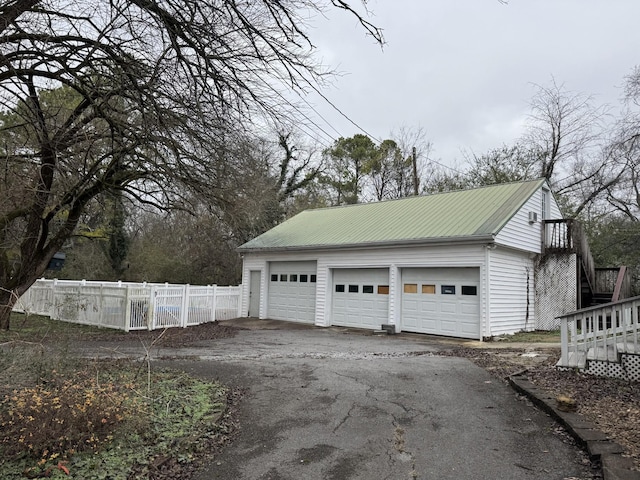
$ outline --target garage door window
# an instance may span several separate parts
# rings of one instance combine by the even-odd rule
[[[278,275],[276,274],[272,274],[271,277],[271,281],[273,282],[277,282],[278,280]]]
[[[422,287],[422,293],[425,294],[435,294],[436,292],[436,286],[433,284],[423,284]]]
[[[337,293],[341,293],[345,292],[345,285],[343,284],[336,284],[335,286],[335,290]]]
[[[308,280],[308,275],[304,274],[301,274],[300,277],[300,282],[302,283],[306,283]]]
[[[462,288],[461,293],[462,291],[462,295],[470,295],[474,296],[477,295],[477,287],[475,286],[467,286],[463,285]]]
[[[287,274],[281,274],[280,277],[280,281],[283,282],[287,282]]]
[[[312,283],[316,283],[316,275],[314,274],[313,273],[310,277],[310,282]]]
[[[291,274],[289,277],[289,281],[292,282],[297,282],[298,279],[298,275],[296,274]]]
[[[358,293],[359,291],[359,286],[357,285],[349,285],[349,293]]]
[[[417,284],[404,284],[404,293],[410,294],[417,293]]]
[[[374,292],[374,288],[373,285],[364,285],[362,289],[362,293],[371,294],[375,293]]]
[[[389,294],[389,286],[387,285],[379,285],[377,289],[377,292],[378,294],[387,295]]]
[[[442,285],[441,288],[441,293],[444,295],[455,295],[456,293],[456,287],[453,285]]]

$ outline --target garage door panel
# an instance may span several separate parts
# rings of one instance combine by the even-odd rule
[[[377,306],[376,302],[375,302],[371,300],[362,300],[361,305],[362,310],[372,311],[376,310]]]
[[[418,302],[413,300],[406,300],[405,303],[405,307],[408,312],[417,312],[418,310]]]
[[[475,315],[478,313],[477,310],[477,305],[473,304],[461,304],[461,312],[462,314]]]
[[[350,298],[347,302],[347,308],[349,309],[353,309],[362,308],[362,306],[359,300],[359,299]]]
[[[455,322],[451,322],[445,321],[441,324],[442,335],[452,336],[456,336],[456,335],[459,331],[459,330]]]
[[[388,322],[388,294],[382,292],[388,291],[388,269],[334,269],[332,272],[333,276],[332,297],[332,325],[347,326],[362,328],[379,328],[383,324]]]
[[[477,333],[477,326],[474,324],[464,324],[464,322],[461,326],[462,330],[464,333],[473,334]]]
[[[422,302],[416,302],[417,305],[419,303],[420,309],[415,313],[424,312],[429,312],[433,313],[437,312],[438,307],[437,303],[436,303],[432,301],[424,301]]]
[[[479,287],[479,268],[404,268],[401,273],[402,289],[401,315],[402,319],[402,330],[407,331],[473,338],[478,338],[480,331],[480,304],[478,295]]]
[[[457,311],[457,304],[452,302],[445,302],[441,303],[440,313],[448,313],[455,314]]]
[[[268,318],[307,323],[315,323],[315,299],[316,285],[315,281],[316,271],[316,262],[271,262],[269,266],[270,272],[269,276],[268,301]]]

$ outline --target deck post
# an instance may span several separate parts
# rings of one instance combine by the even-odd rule
[[[569,352],[568,343],[568,320],[566,316],[562,316],[560,320],[561,347],[561,355],[560,360],[563,366],[569,366],[568,363]]]

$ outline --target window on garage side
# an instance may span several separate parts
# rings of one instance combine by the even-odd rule
[[[436,292],[436,286],[433,284],[423,284],[421,290],[423,295],[424,294],[435,294]]]
[[[362,293],[369,294],[373,294],[374,292],[374,286],[372,285],[363,285],[362,289]]]
[[[417,293],[417,284],[413,284],[405,283],[403,289],[404,293],[410,294],[414,294]]]
[[[280,281],[283,282],[287,282],[287,274],[280,274]]]
[[[343,284],[336,284],[335,286],[335,290],[337,293],[341,293],[345,292],[345,285]]]
[[[461,291],[462,295],[469,295],[473,296],[477,295],[477,286],[470,286],[464,285],[461,287]]]
[[[358,293],[359,291],[359,285],[349,285],[348,289],[349,293]]]
[[[455,285],[441,285],[441,294],[446,295],[455,295],[456,293],[456,289]]]
[[[278,275],[276,274],[271,274],[271,281],[273,282],[277,282],[278,280]]]
[[[298,280],[298,275],[296,274],[293,274],[289,275],[289,281],[292,282],[297,282]]]
[[[300,277],[300,281],[301,283],[305,283],[308,282],[308,275],[306,274],[301,274]]]
[[[389,286],[387,285],[379,285],[377,289],[377,293],[379,294],[388,295],[389,293]]]

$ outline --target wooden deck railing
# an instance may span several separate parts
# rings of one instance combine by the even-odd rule
[[[619,270],[618,275],[616,282],[612,299],[614,301],[622,300],[631,296],[631,278],[627,270],[627,266],[621,266]]]
[[[596,292],[603,293],[612,293],[612,301],[616,301],[631,297],[631,279],[628,270],[626,266],[619,266],[621,267],[601,268],[596,268],[596,282],[595,284]]]
[[[563,367],[584,367],[583,363],[587,357],[597,360],[608,360],[612,354],[616,354],[620,351],[629,351],[640,352],[640,296],[579,310],[559,317],[561,329],[561,356],[558,366]]]

